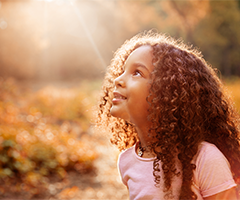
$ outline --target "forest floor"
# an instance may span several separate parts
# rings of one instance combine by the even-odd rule
[[[91,131],[89,133],[85,133],[85,137],[79,138],[91,148],[93,147],[96,152],[97,150],[98,158],[94,161],[95,171],[85,174],[74,171],[67,171],[67,176],[63,180],[55,176],[51,176],[47,177],[47,187],[39,185],[35,188],[29,187],[25,183],[21,182],[21,177],[16,177],[10,178],[3,181],[0,180],[0,199],[5,200],[13,200],[46,199],[51,200],[64,199],[85,200],[92,199],[115,200],[121,199],[122,200],[129,199],[127,189],[121,182],[117,167],[117,161],[119,153],[118,149],[110,143],[110,139],[108,134]],[[23,87],[30,88],[30,91],[37,91],[46,86],[46,83],[34,83],[30,84],[22,84]],[[53,85],[58,88],[62,88],[63,85],[69,88],[75,86],[75,83],[62,83]]]
[[[55,200],[59,199],[82,200],[94,199],[113,200],[123,200],[128,199],[128,192],[126,187],[121,182],[117,167],[117,160],[119,152],[116,148],[110,144],[108,137],[98,134],[94,135],[94,132],[89,142],[97,146],[99,156],[95,162],[96,171],[91,173],[85,174],[80,174],[74,171],[69,172],[67,176],[64,180],[59,180],[55,177],[50,177],[51,180],[48,189],[38,189],[38,191],[35,195],[31,192],[22,191],[18,192],[11,190],[11,188],[6,189],[9,185],[5,185],[0,184],[5,191],[4,195],[0,195],[0,199],[7,200],[13,200],[42,199]],[[10,185],[15,183],[17,184],[17,180],[12,180]]]
[[[93,136],[92,142],[96,144],[98,149],[99,157],[95,162],[96,170],[96,174],[91,174],[82,176],[75,173],[69,173],[69,186],[72,190],[72,196],[67,197],[70,199],[104,199],[115,200],[119,199],[123,200],[128,199],[128,192],[126,187],[122,184],[117,168],[117,160],[119,152],[116,148],[110,144],[109,139],[105,136],[100,136],[98,133],[98,136]],[[55,195],[49,199],[64,199],[68,196],[67,192],[65,195],[64,190],[59,193]]]

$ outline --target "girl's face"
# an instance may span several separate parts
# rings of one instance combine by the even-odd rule
[[[149,94],[150,82],[151,78],[150,75],[154,68],[152,61],[153,55],[151,46],[144,45],[138,48],[131,53],[127,59],[124,66],[124,72],[120,76],[116,78],[114,82],[115,86],[114,93],[114,97],[112,100],[113,105],[110,111],[112,116],[124,119],[133,123],[138,127],[146,125],[146,123],[149,123],[147,119],[148,113],[148,108],[149,106],[146,99]]]

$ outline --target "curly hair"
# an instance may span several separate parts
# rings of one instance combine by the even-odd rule
[[[157,33],[147,32],[135,36],[131,39],[125,42],[116,52],[107,71],[102,89],[103,93],[99,104],[98,123],[103,126],[108,126],[113,134],[111,140],[113,144],[117,145],[120,150],[131,147],[139,140],[133,124],[122,119],[111,116],[110,111],[112,104],[114,81],[123,71],[123,65],[128,57],[134,50],[143,45],[148,45],[152,47],[153,51],[153,63],[154,69],[151,75],[152,79],[151,86],[147,100],[150,105],[148,119],[151,123],[151,127],[149,130],[151,136],[157,139],[157,143],[152,147],[157,156],[153,164],[153,172],[156,184],[160,183],[160,177],[158,172],[162,170],[164,174],[164,184],[166,192],[171,190],[172,178],[178,175],[176,168],[176,158],[181,162],[182,184],[181,191],[179,199],[195,199],[197,198],[191,188],[193,177],[193,172],[196,166],[191,163],[198,150],[198,146],[202,141],[206,141],[216,145],[229,161],[234,179],[238,184],[240,176],[240,155],[239,116],[233,106],[233,104],[216,73],[206,62],[203,58],[200,52],[178,40]],[[161,169],[159,169],[159,163],[160,159],[162,163]]]

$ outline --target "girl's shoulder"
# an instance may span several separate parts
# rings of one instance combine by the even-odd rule
[[[203,163],[204,161],[204,163],[208,162],[206,163],[218,162],[226,162],[229,166],[229,163],[227,159],[224,155],[214,144],[204,141],[202,142],[201,142],[199,146],[198,151],[193,160],[195,163],[196,164]]]
[[[203,156],[206,156],[206,154],[210,156],[216,156],[216,155],[220,156],[224,156],[222,152],[217,148],[217,146],[211,143],[204,141],[200,143],[198,153]]]
[[[224,155],[214,144],[207,142],[202,142],[199,146],[198,152],[194,158],[193,162],[196,166],[196,170],[194,170],[194,174],[193,181],[194,179],[194,184],[200,191],[201,189],[201,193],[204,197],[213,195],[218,193],[236,186],[231,171],[230,165],[227,159]]]
[[[135,145],[127,149],[122,150],[119,156],[120,157],[127,157],[131,154],[132,154],[135,148]]]
[[[204,141],[200,143],[199,148],[199,152],[214,151],[218,151],[220,150],[216,147],[217,146],[213,144],[206,141]]]
[[[121,160],[125,160],[132,159],[130,158],[134,155],[135,145],[127,149],[122,150],[120,154],[119,155],[119,160],[123,161]]]
[[[119,155],[118,160],[118,165],[120,172],[124,169],[130,168],[128,167],[130,166],[132,161],[135,160],[134,157],[133,152],[135,148],[135,144],[134,146],[124,150],[123,149]]]

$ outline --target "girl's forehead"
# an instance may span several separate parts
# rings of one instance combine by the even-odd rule
[[[142,46],[141,46],[132,51],[128,57],[126,61],[127,62],[129,60],[138,59],[142,57],[152,57],[153,55],[152,53],[153,51],[152,47],[148,45],[144,45]]]
[[[153,51],[152,47],[148,45],[144,45],[139,47],[132,52],[131,53],[128,57],[124,64],[123,69],[128,65],[136,65],[136,64],[145,66],[146,67],[151,71],[153,67],[152,65],[153,55]]]

